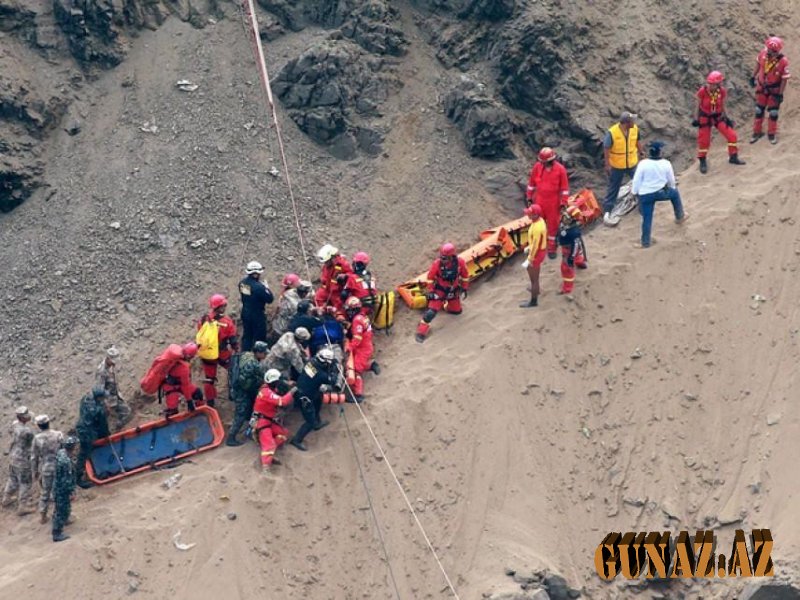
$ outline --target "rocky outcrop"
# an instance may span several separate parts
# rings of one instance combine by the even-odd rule
[[[506,108],[501,104],[490,97],[485,86],[465,77],[459,85],[444,98],[445,115],[460,129],[470,155],[482,158],[495,159],[514,158],[515,154],[511,151],[512,133],[512,125]]]

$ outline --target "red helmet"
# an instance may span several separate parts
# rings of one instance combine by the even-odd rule
[[[227,300],[224,295],[220,294],[213,294],[209,300],[209,304],[212,309],[216,309],[223,306],[227,306]]]
[[[529,206],[524,209],[524,214],[534,220],[542,216],[542,211],[541,206],[537,204],[532,204],[534,205]]]
[[[544,162],[548,162],[553,161],[556,157],[556,153],[552,148],[548,147],[543,147],[538,154],[538,160]]]
[[[353,254],[352,262],[356,262],[366,264],[370,263],[370,256],[366,252],[360,251]]]
[[[783,48],[783,40],[776,36],[771,36],[766,40],[765,45],[768,50],[776,53],[780,52]]]
[[[185,358],[192,358],[198,353],[198,347],[194,342],[184,343],[182,347],[183,354]]]
[[[289,273],[284,276],[282,281],[282,285],[287,288],[294,288],[298,287],[300,283],[300,278],[298,274],[293,273]]]
[[[709,73],[707,77],[707,82],[710,84],[721,84],[724,79],[724,75],[719,71],[716,70]]]
[[[448,242],[442,245],[439,253],[443,256],[454,256],[456,253],[456,248],[452,243]]]
[[[350,296],[345,303],[345,309],[349,311],[352,310],[360,310],[362,306],[362,303],[360,299],[354,296]]]

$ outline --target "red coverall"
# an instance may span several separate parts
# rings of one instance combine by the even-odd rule
[[[715,126],[728,142],[728,156],[738,154],[736,130],[726,123],[725,102],[727,91],[721,87],[714,92],[710,91],[707,85],[703,85],[696,94],[698,101],[698,119],[699,125],[697,138],[698,148],[698,158],[706,158],[709,149],[711,140],[711,128]]]
[[[762,133],[765,111],[769,112],[769,119],[767,129],[768,135],[775,135],[777,131],[778,112],[787,80],[790,76],[787,58],[781,54],[774,57],[768,57],[766,47],[758,54],[756,71],[754,75],[756,82],[756,110],[754,122],[753,133],[757,135]]]
[[[377,299],[378,293],[375,280],[371,275],[368,282],[363,276],[356,273],[352,273],[348,275],[345,287],[349,297],[353,296],[359,298],[362,302],[361,314],[368,315],[372,314],[374,300]]]
[[[339,284],[340,275],[348,275],[353,272],[352,268],[347,259],[338,254],[322,266],[320,278],[320,286],[315,295],[315,302],[317,306],[322,307],[329,304],[338,310],[344,302],[340,296],[344,284]]]
[[[556,160],[546,163],[539,160],[532,168],[527,189],[527,197],[529,204],[538,204],[542,209],[542,215],[547,225],[547,251],[553,259],[556,255],[556,239],[561,215],[560,208],[567,205],[569,194],[569,184],[566,168]]]
[[[183,396],[187,401],[191,399],[195,392],[198,388],[191,382],[191,372],[190,363],[185,360],[179,360],[169,371],[166,379],[161,388],[165,395],[165,399],[167,414],[177,414],[181,396]]]
[[[462,313],[460,293],[461,290],[468,291],[469,281],[469,274],[464,259],[457,256],[436,258],[426,276],[432,283],[428,298],[428,307],[418,325],[416,333],[423,338],[428,334],[430,327],[430,323],[436,315],[436,313],[444,307],[447,312],[453,314],[458,314]]]
[[[261,388],[255,400],[254,407],[254,412],[257,416],[256,427],[254,431],[261,448],[261,466],[268,466],[272,464],[276,449],[288,439],[289,431],[281,425],[274,421],[278,408],[290,405],[293,399],[293,393],[289,392],[284,395],[280,395],[265,384]]]
[[[203,369],[205,377],[203,385],[204,400],[198,404],[202,405],[207,402],[210,406],[214,406],[217,395],[216,385],[218,365],[227,369],[233,352],[238,350],[237,329],[232,319],[227,314],[218,318],[213,311],[207,314],[203,319],[216,320],[219,324],[218,332],[219,348],[219,358],[212,361],[202,360]],[[202,319],[197,326],[198,332],[204,322]]]
[[[369,318],[363,314],[359,313],[353,318],[349,333],[347,349],[352,354],[352,370],[348,368],[347,382],[352,388],[354,394],[358,396],[363,395],[363,380],[362,373],[370,369],[372,365],[373,345],[373,332]]]

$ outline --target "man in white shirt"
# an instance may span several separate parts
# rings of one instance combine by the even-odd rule
[[[633,178],[632,189],[633,194],[638,197],[639,209],[643,219],[642,224],[641,247],[646,248],[652,244],[651,235],[652,222],[656,201],[670,200],[673,207],[676,224],[682,224],[687,220],[688,216],[683,209],[680,195],[678,191],[673,168],[669,160],[662,158],[661,154],[664,143],[659,141],[654,141],[649,144],[649,158],[640,161]]]

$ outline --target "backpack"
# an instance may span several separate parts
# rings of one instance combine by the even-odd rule
[[[183,351],[181,346],[177,344],[170,344],[167,349],[154,359],[153,363],[140,382],[140,387],[145,394],[152,395],[156,394],[173,366],[183,359]]]
[[[215,320],[204,318],[201,326],[196,335],[196,342],[198,346],[198,355],[202,360],[213,361],[219,359],[219,323]]]
[[[377,295],[373,311],[372,325],[378,330],[383,329],[388,334],[393,324],[395,308],[395,302],[396,296],[394,291],[383,292]]]

